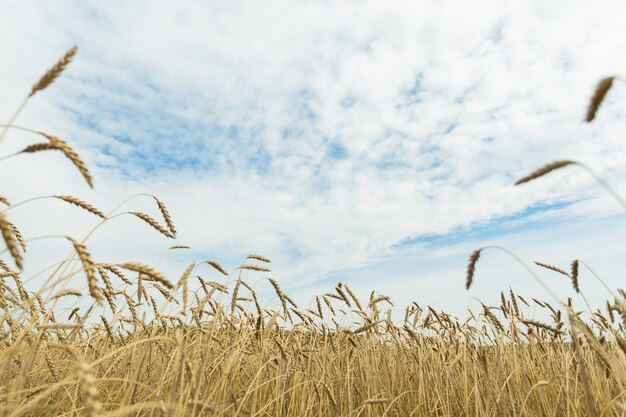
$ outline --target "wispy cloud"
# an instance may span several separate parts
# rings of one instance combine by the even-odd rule
[[[31,103],[19,122],[71,138],[96,172],[96,193],[86,192],[72,171],[48,160],[4,188],[17,199],[29,197],[34,191],[63,188],[107,206],[139,190],[156,193],[169,204],[182,238],[202,256],[221,257],[232,263],[250,250],[272,257],[282,278],[295,285],[346,271],[403,261],[423,262],[432,239],[453,235],[455,244],[470,246],[492,236],[482,225],[526,224],[540,214],[610,213],[614,206],[603,197],[593,206],[572,203],[598,195],[584,173],[573,170],[518,189],[511,185],[517,177],[553,159],[579,158],[594,166],[618,186],[626,184],[621,134],[626,98],[622,86],[609,96],[596,124],[588,126],[581,121],[593,84],[607,72],[625,73],[623,24],[626,8],[621,2],[507,4],[484,2],[470,4],[343,2],[187,2],[184,7],[165,2],[130,2],[87,3],[67,0],[35,9],[20,3],[0,1],[0,37],[12,40],[3,46],[3,93],[0,99],[0,114],[9,115],[32,83],[71,43],[80,45],[77,59],[59,82]],[[164,246],[152,235],[132,229],[139,255]],[[0,168],[3,176],[23,168],[13,161]],[[7,139],[6,150],[29,138],[18,135]],[[102,257],[123,255],[102,243]]]

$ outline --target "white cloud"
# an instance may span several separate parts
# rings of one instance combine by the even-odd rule
[[[88,3],[69,0],[33,6],[0,0],[0,35],[3,39],[3,93],[0,97],[0,113],[7,119],[36,78],[73,43],[79,44],[79,55],[59,81],[33,99],[17,122],[68,138],[94,170],[96,190],[87,192],[78,173],[58,155],[31,155],[0,163],[0,176],[13,179],[0,192],[15,201],[44,193],[72,193],[105,208],[135,192],[151,192],[163,198],[177,222],[181,240],[192,245],[199,256],[222,258],[233,265],[250,250],[272,257],[280,277],[293,287],[337,272],[388,264],[405,256],[397,244],[411,238],[460,230],[539,205],[599,196],[597,187],[580,170],[570,169],[521,188],[511,186],[516,178],[551,160],[565,158],[583,159],[623,190],[626,183],[622,138],[626,91],[618,82],[593,126],[580,121],[596,80],[609,73],[626,74],[623,34],[626,5],[616,1],[578,2],[502,4],[498,2],[461,3],[411,2],[388,4],[371,1],[337,2],[186,2],[184,7],[169,2],[126,2]],[[150,262],[166,244],[131,219],[117,219],[92,240],[93,251],[103,258],[121,258],[129,253]],[[67,229],[76,234],[94,221],[69,209],[57,211],[54,223],[33,207],[14,214],[30,236]],[[607,197],[567,209],[568,216],[610,214],[618,209]],[[3,152],[15,151],[34,138],[13,132],[2,145]],[[136,200],[133,207],[157,214],[150,200]],[[429,256],[427,251],[416,251],[412,262],[418,264]],[[531,229],[538,238],[549,231]],[[174,260],[171,272],[182,266]]]

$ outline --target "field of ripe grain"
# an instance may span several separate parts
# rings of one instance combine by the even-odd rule
[[[0,228],[5,246],[0,253],[0,381],[0,409],[3,416],[376,416],[626,416],[626,292],[607,288],[606,308],[595,310],[566,301],[544,300],[551,291],[531,299],[507,290],[501,293],[501,304],[469,312],[466,322],[430,307],[418,305],[395,306],[390,298],[374,290],[368,299],[359,299],[346,284],[339,284],[313,299],[308,306],[297,305],[270,275],[270,259],[250,253],[236,270],[228,272],[216,261],[197,261],[173,278],[164,276],[156,267],[134,263],[110,264],[91,258],[87,238],[67,238],[73,251],[53,268],[42,286],[32,287],[30,277],[21,274],[28,242],[10,221],[12,202],[1,196]],[[60,75],[77,51],[73,48],[44,75],[0,132],[0,142],[11,129],[27,130],[43,141],[24,148],[23,153],[61,151],[90,185],[94,186],[87,166],[68,143],[52,135],[17,126],[15,120],[30,98],[47,87]],[[174,223],[164,203],[154,196],[142,196],[155,202],[159,220],[142,212],[121,213],[137,218],[169,238],[177,235]],[[76,197],[59,195],[48,198],[62,200],[106,221],[121,212],[104,213]],[[507,249],[490,247],[471,253],[467,274],[467,288],[480,276],[479,260],[484,250]],[[544,263],[540,266],[566,276],[578,292],[578,269],[585,264],[575,259],[568,271]],[[592,120],[614,79],[602,80],[589,108],[588,120]],[[579,162],[558,160],[521,179],[519,183],[534,180],[554,170]],[[256,295],[261,285],[273,289],[277,302],[269,306]],[[198,274],[195,268],[206,263],[219,282]],[[393,308],[402,312],[402,320],[392,319]],[[536,321],[537,316],[551,317],[551,321]],[[81,278],[82,288],[69,286]],[[169,250],[186,249],[174,245]]]

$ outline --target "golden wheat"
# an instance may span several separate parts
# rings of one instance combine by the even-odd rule
[[[66,53],[59,61],[42,76],[38,82],[33,85],[30,94],[29,92],[29,97],[34,95],[37,92],[43,90],[53,83],[58,76],[62,73],[72,60],[75,55],[77,51],[77,47],[75,46],[66,52]]]
[[[482,315],[468,310],[464,321],[438,309],[413,302],[404,309],[404,319],[394,320],[392,298],[372,291],[366,309],[347,284],[339,283],[329,293],[314,297],[309,307],[300,309],[274,278],[264,278],[252,284],[244,280],[242,270],[270,272],[265,266],[246,263],[251,260],[267,264],[269,259],[253,253],[244,257],[237,279],[222,283],[203,279],[189,280],[197,263],[189,263],[175,286],[158,270],[140,263],[95,263],[82,240],[71,239],[74,250],[40,287],[0,259],[0,364],[3,384],[0,390],[0,411],[10,417],[49,415],[123,416],[345,416],[354,417],[455,415],[490,416],[575,415],[584,416],[623,415],[626,390],[626,292],[620,289],[604,310],[576,311],[573,298],[555,304],[531,296],[534,306],[510,288],[508,294],[500,293],[499,307],[482,304]],[[0,210],[0,227],[8,252],[21,270],[21,235]],[[164,204],[154,196],[166,227],[145,213],[130,212],[167,237],[175,237],[176,229]],[[84,303],[80,292],[71,288],[76,272],[85,271],[90,296],[98,303]],[[538,261],[536,265],[570,277],[575,290],[579,292],[579,260],[573,261],[570,272]],[[470,289],[483,248],[470,254],[465,285]],[[105,219],[100,211],[73,196],[53,196]],[[50,84],[72,58],[73,53],[60,62],[36,92]],[[49,138],[49,143],[31,145],[26,153],[62,148],[61,143]],[[277,294],[278,301],[264,309],[262,284]],[[532,173],[527,182],[567,164],[562,161]],[[215,260],[203,262],[227,277],[227,271]],[[128,279],[119,268],[137,272],[137,280]],[[551,322],[539,321],[531,314],[538,309],[538,314],[551,318]],[[65,148],[64,153],[77,165],[76,153]],[[115,275],[122,283],[115,286],[107,273]],[[185,245],[172,245],[168,249],[188,249]],[[232,297],[224,297],[233,283]],[[597,102],[594,115],[608,88]],[[96,269],[103,284],[99,286]],[[111,310],[105,308],[103,296]]]

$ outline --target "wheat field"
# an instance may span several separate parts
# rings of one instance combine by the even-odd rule
[[[251,253],[230,273],[215,260],[193,262],[174,279],[163,275],[156,267],[130,262],[113,265],[93,258],[88,248],[90,231],[81,239],[67,236],[72,252],[52,268],[44,283],[36,288],[21,272],[28,240],[10,220],[11,201],[1,196],[0,227],[6,248],[0,254],[0,336],[0,409],[3,417],[34,416],[501,416],[626,416],[626,291],[608,288],[605,308],[597,309],[551,298],[550,289],[534,298],[521,296],[508,289],[501,291],[501,304],[470,311],[466,321],[417,303],[396,307],[390,298],[374,290],[368,299],[359,299],[347,285],[340,283],[305,306],[296,304],[271,276],[270,259]],[[2,128],[0,142],[11,129],[25,130],[42,140],[24,148],[20,153],[62,151],[91,188],[94,182],[87,166],[68,143],[58,137],[14,124],[29,99],[52,84],[78,52],[74,47],[45,74]],[[170,239],[176,237],[174,222],[164,203],[155,196],[140,196],[154,203],[159,219],[142,212],[105,213],[78,198],[65,195],[50,196],[100,218],[99,227],[112,218],[123,214],[135,217]],[[469,288],[480,276],[481,254],[487,250],[509,250],[488,246],[470,254],[465,284]],[[577,293],[579,269],[587,266],[575,259],[568,270],[538,261],[537,265],[568,278]],[[601,80],[588,108],[587,121],[592,121],[614,77]],[[583,163],[558,160],[517,181],[522,184],[569,165],[579,165],[593,174]],[[271,288],[275,296],[270,304],[256,295],[260,287]],[[183,250],[189,247],[175,244],[168,250]],[[537,316],[551,317],[551,321],[536,321]],[[394,308],[403,320],[392,318]],[[529,269],[531,278],[543,281]]]

